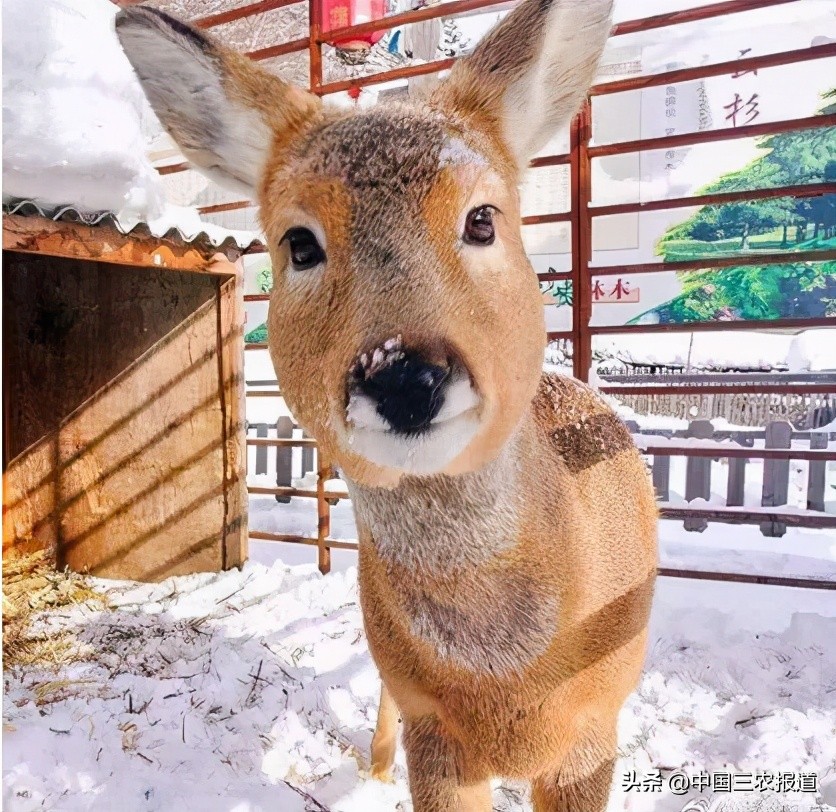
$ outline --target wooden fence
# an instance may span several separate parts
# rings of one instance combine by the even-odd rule
[[[763,426],[770,422],[785,420],[797,428],[812,430],[836,421],[836,373],[723,373],[605,374],[598,372],[607,393],[617,396],[620,402],[640,414],[664,416],[687,420],[720,418],[739,426]]]
[[[795,431],[788,422],[773,422],[761,431],[715,431],[710,421],[693,421],[686,430],[640,430],[634,422],[627,423],[639,448],[647,460],[663,519],[680,520],[687,531],[702,532],[711,523],[758,525],[763,536],[782,537],[788,526],[836,529],[836,514],[825,512],[828,463],[836,463],[836,433]],[[275,447],[276,486],[248,486],[252,495],[271,495],[284,502],[295,496],[317,500],[318,530],[316,537],[251,531],[250,538],[304,544],[318,547],[321,571],[328,572],[331,549],[358,549],[356,540],[330,539],[330,507],[348,496],[344,490],[326,489],[326,482],[336,479],[336,473],[315,458],[315,442],[305,436],[289,417],[283,417],[274,425],[249,423],[247,444],[256,447],[256,474],[268,474],[267,448]],[[812,579],[717,573],[709,573],[716,579],[835,589],[836,583]],[[788,507],[791,480],[791,462],[806,462],[804,507]],[[764,463],[759,505],[745,504],[747,473],[751,462]],[[685,457],[684,502],[671,502],[671,459]],[[712,502],[712,473],[714,464],[728,466],[724,503]],[[317,471],[316,488],[292,486],[295,472],[302,478]],[[665,568],[659,571],[671,576],[705,578],[706,572]],[[302,448],[302,462],[293,470],[292,448]]]

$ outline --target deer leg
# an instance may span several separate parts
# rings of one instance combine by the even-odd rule
[[[379,707],[376,727],[371,746],[371,776],[376,779],[387,782],[392,782],[391,768],[395,757],[397,730],[399,719],[399,712],[386,686],[382,683],[381,687]]]
[[[436,716],[425,716],[415,719],[404,719],[404,744],[406,752],[410,787],[414,812],[490,812],[492,807],[489,777],[469,769],[461,745],[445,732]]]
[[[535,812],[604,812],[608,802],[616,757],[616,739],[614,723],[597,727],[591,726],[587,728],[557,768],[537,777],[532,783],[533,805]]]

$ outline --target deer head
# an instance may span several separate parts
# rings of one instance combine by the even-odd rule
[[[527,162],[576,111],[588,88],[610,28],[611,0],[526,0],[511,13],[420,102],[347,112],[328,110],[316,96],[288,84],[182,22],[148,6],[125,9],[117,17],[117,33],[160,120],[197,169],[246,191],[257,202],[272,261],[274,281],[268,323],[270,350],[283,393],[296,418],[349,477],[368,485],[394,485],[401,475],[455,474],[475,470],[492,460],[512,436],[534,394],[541,372],[545,339],[542,297],[521,241],[518,182]]]

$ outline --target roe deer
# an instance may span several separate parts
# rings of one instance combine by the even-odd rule
[[[189,26],[153,8],[126,8],[117,17],[117,32],[160,120],[196,167],[251,194],[258,203],[275,273],[268,323],[271,356],[289,408],[348,481],[360,535],[360,595],[368,642],[384,686],[372,753],[372,774],[385,776],[393,761],[398,716],[401,720],[415,812],[491,809],[490,780],[496,776],[531,780],[534,809],[598,812],[606,807],[616,751],[616,716],[641,672],[656,565],[656,505],[646,472],[626,428],[595,392],[572,380],[542,373],[545,338],[542,297],[521,241],[518,183],[528,161],[575,112],[590,85],[610,27],[611,0],[524,0],[422,99],[378,108],[335,111]]]

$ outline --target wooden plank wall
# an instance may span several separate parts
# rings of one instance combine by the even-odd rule
[[[4,402],[8,416],[4,441],[4,555],[39,548],[55,550],[57,565],[110,577],[156,580],[196,571],[213,571],[241,564],[247,551],[240,351],[243,319],[239,268],[226,262],[229,275],[172,271],[4,252]]]

